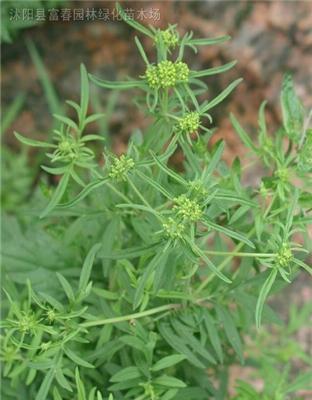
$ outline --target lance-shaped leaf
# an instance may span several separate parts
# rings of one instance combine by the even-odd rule
[[[187,40],[185,44],[187,45],[200,46],[206,46],[220,44],[231,39],[232,38],[228,35],[226,35],[222,36],[213,38],[207,38],[191,39]]]
[[[159,250],[146,267],[143,274],[140,279],[135,293],[134,300],[133,309],[136,309],[141,303],[144,295],[144,291],[147,281],[150,277],[151,275],[158,266],[161,263],[165,263],[168,256],[168,249],[165,251]]]
[[[302,133],[304,121],[304,110],[302,105],[295,91],[293,82],[292,78],[290,74],[285,74],[282,85],[281,100],[282,113],[283,117],[283,122],[284,128],[288,137],[295,142],[298,143],[300,139]]]
[[[86,197],[94,190],[104,185],[108,180],[109,179],[100,179],[90,183],[90,184],[84,187],[84,189],[78,194],[76,198],[75,198],[69,202],[61,204],[60,204],[56,207],[59,209],[69,208],[75,205]]]
[[[90,74],[89,75],[90,79],[97,85],[108,89],[123,90],[127,90],[133,88],[147,89],[147,86],[144,81],[140,80],[119,81],[112,82],[112,81],[103,80],[94,76]]]
[[[66,190],[69,179],[71,172],[71,168],[69,168],[62,177],[57,187],[54,192],[50,201],[40,216],[40,218],[43,218],[51,212],[57,205],[62,198]]]
[[[236,118],[233,114],[230,114],[230,119],[235,130],[244,144],[255,152],[257,152],[257,148],[256,147],[253,143],[251,139],[244,129],[242,127]]]
[[[102,245],[101,243],[97,243],[92,247],[87,255],[82,268],[79,281],[79,289],[80,291],[84,291],[88,285],[92,267],[94,262],[95,257],[98,251],[101,249]]]
[[[234,231],[230,229],[223,226],[217,224],[205,217],[202,221],[204,225],[212,229],[225,234],[226,235],[241,242],[243,242],[249,246],[253,248],[255,248],[254,244],[244,235],[240,233]]]
[[[256,323],[257,328],[259,329],[261,325],[261,318],[264,305],[266,299],[275,281],[277,274],[277,269],[272,269],[272,270],[265,281],[260,291],[260,293],[257,301],[255,317]]]
[[[211,68],[199,71],[191,71],[190,76],[192,78],[197,78],[202,77],[209,76],[222,73],[227,71],[233,67],[234,67],[237,62],[238,61],[233,61],[231,62],[230,62],[221,66]]]
[[[56,148],[57,146],[53,144],[36,140],[27,138],[14,131],[14,134],[15,136],[20,142],[29,146],[35,147],[50,148]]]
[[[239,79],[238,79],[233,82],[217,96],[212,100],[200,107],[200,111],[201,113],[205,113],[206,112],[220,103],[236,88],[243,79],[241,78]]]
[[[135,29],[148,36],[153,39],[154,39],[154,34],[147,28],[141,24],[136,21],[128,15],[125,12],[122,7],[119,3],[116,3],[116,7],[118,11],[118,12],[122,18],[127,24],[131,26]]]
[[[222,272],[221,273],[213,263],[197,245],[193,242],[189,241],[189,243],[192,249],[195,254],[202,258],[209,268],[221,279],[225,282],[227,283],[231,283],[231,280],[225,276]]]

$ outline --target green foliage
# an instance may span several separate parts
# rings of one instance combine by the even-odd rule
[[[268,134],[262,105],[259,112],[259,146],[255,144],[233,115],[232,122],[243,142],[257,157],[265,172],[259,187],[242,185],[243,169],[237,159],[231,167],[222,162],[223,141],[208,147],[213,132],[210,111],[236,87],[240,80],[234,81],[214,99],[200,103],[201,96],[207,92],[206,82],[199,79],[223,72],[234,66],[233,62],[203,71],[194,71],[183,62],[184,48],[221,43],[229,38],[194,39],[190,32],[181,37],[173,26],[164,31],[146,27],[128,18],[118,4],[119,12],[126,22],[153,41],[155,46],[157,63],[149,63],[140,40],[135,41],[155,83],[144,70],[136,79],[114,83],[91,77],[92,81],[102,87],[121,90],[136,89],[138,105],[146,110],[151,122],[146,132],[132,135],[126,154],[116,157],[98,134],[86,133],[85,128],[104,114],[89,114],[89,80],[85,67],[81,65],[81,102],[66,102],[77,112],[74,120],[63,114],[53,115],[59,125],[54,131],[54,140],[45,142],[32,140],[16,133],[16,137],[27,145],[48,149],[48,163],[42,170],[59,177],[57,187],[47,191],[48,199],[43,210],[39,207],[43,200],[33,199],[23,220],[7,217],[3,247],[3,284],[2,359],[4,363],[2,393],[4,400],[23,398],[45,399],[112,400],[126,399],[149,400],[228,398],[227,370],[231,364],[248,362],[244,349],[245,338],[263,323],[280,323],[279,318],[266,303],[267,296],[293,281],[300,269],[312,272],[303,259],[309,248],[307,226],[311,220],[311,194],[308,190],[311,178],[302,167],[302,150],[310,138],[307,133],[299,143],[283,128],[274,133],[274,141]],[[180,150],[184,157],[182,173],[175,171],[170,164],[170,156]],[[255,390],[241,383],[240,398]],[[300,244],[300,238],[306,239],[307,247]],[[287,149],[283,145],[284,138],[290,143]],[[104,162],[99,162],[103,150]]]

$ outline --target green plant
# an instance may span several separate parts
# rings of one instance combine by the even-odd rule
[[[174,25],[164,31],[148,28],[128,18],[119,5],[118,10],[125,21],[155,42],[156,63],[149,61],[138,37],[135,42],[146,66],[139,79],[120,82],[110,82],[89,76],[100,87],[119,90],[136,89],[139,93],[136,101],[152,122],[143,136],[139,131],[130,138],[127,154],[117,157],[104,147],[104,164],[98,159],[102,136],[84,132],[87,125],[101,118],[102,114],[89,114],[89,81],[85,66],[81,66],[81,103],[67,102],[77,113],[77,120],[56,113],[60,127],[55,129],[55,142],[42,142],[15,135],[24,144],[48,149],[49,165],[42,168],[47,172],[61,177],[39,218],[23,226],[11,219],[4,246],[4,319],[2,323],[2,359],[5,363],[4,374],[3,399],[14,399],[22,393],[23,398],[43,399],[122,399],[151,400],[227,398],[227,368],[238,361],[244,362],[243,339],[253,328],[255,322],[259,329],[261,322],[278,322],[278,317],[265,302],[268,295],[291,282],[301,268],[312,273],[304,258],[309,247],[307,227],[310,221],[311,195],[307,188],[311,181],[306,154],[310,136],[298,111],[301,107],[290,78],[286,76],[282,96],[284,126],[270,137],[266,128],[263,103],[259,115],[259,146],[255,144],[233,115],[232,122],[243,142],[257,157],[266,171],[258,187],[246,187],[240,182],[245,169],[237,158],[230,167],[222,159],[224,144],[221,140],[207,150],[212,133],[210,111],[235,89],[242,79],[235,80],[215,98],[199,102],[208,89],[201,79],[233,68],[234,62],[201,71],[193,71],[183,60],[185,49],[197,50],[199,46],[222,43],[229,38],[196,39],[190,34],[180,37]],[[184,154],[183,172],[179,173],[170,166],[170,157],[176,150]],[[27,280],[27,287],[20,285]]]

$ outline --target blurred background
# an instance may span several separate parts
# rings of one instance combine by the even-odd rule
[[[138,54],[134,41],[135,31],[119,19],[112,1],[1,1],[1,57],[2,119],[1,123],[2,141],[2,206],[6,212],[14,214],[21,204],[26,203],[42,176],[39,166],[43,156],[32,150],[22,148],[13,135],[14,130],[28,137],[45,140],[49,137],[54,125],[52,114],[62,112],[66,99],[78,100],[80,90],[79,66],[82,61],[89,71],[98,77],[110,80],[122,79],[127,76],[138,77],[144,73],[144,66]],[[236,78],[243,77],[244,81],[220,108],[213,109],[214,124],[218,129],[213,141],[223,137],[226,141],[225,161],[231,162],[236,156],[244,154],[244,149],[229,122],[229,112],[233,112],[247,130],[255,135],[257,129],[258,109],[263,99],[268,101],[266,116],[272,135],[281,122],[279,95],[283,73],[289,70],[293,75],[297,92],[306,107],[312,108],[312,1],[120,1],[128,13],[143,24],[164,28],[170,23],[177,24],[181,35],[192,29],[196,37],[213,37],[229,34],[233,39],[221,45],[202,48],[196,56],[191,52],[187,53],[187,62],[193,70],[208,68],[238,59],[237,65],[229,72],[207,79],[209,90],[208,97],[212,98]],[[91,111],[106,112],[106,119],[96,127],[97,132],[109,137],[115,152],[120,154],[125,150],[129,136],[138,127],[144,130],[147,121],[132,102],[132,92],[113,93],[92,86]],[[274,300],[274,308],[278,308],[285,318],[290,303],[300,308],[311,301],[312,291],[303,276]],[[303,323],[295,333],[295,339],[302,347],[307,355],[312,355],[312,330]],[[153,48],[150,41],[142,39],[149,57],[153,60]],[[233,371],[233,380],[245,373],[239,368]]]

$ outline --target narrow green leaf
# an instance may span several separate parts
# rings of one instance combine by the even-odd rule
[[[195,243],[189,242],[193,252],[203,259],[209,268],[221,279],[225,282],[227,283],[231,283],[231,280],[225,276],[222,272],[221,273],[213,263],[205,254]]]
[[[50,369],[48,373],[45,375],[35,398],[35,400],[46,400],[51,386],[55,376],[55,369],[53,368],[51,369]]]
[[[81,82],[81,90],[80,107],[81,111],[80,118],[80,124],[86,117],[88,108],[89,100],[89,87],[88,74],[84,64],[80,64]]]
[[[14,134],[15,136],[20,142],[29,146],[35,147],[50,148],[56,148],[56,145],[54,145],[50,143],[40,141],[27,138],[14,131]]]
[[[182,388],[187,386],[183,381],[174,377],[164,375],[155,379],[153,382],[158,385],[175,388]]]
[[[160,192],[166,197],[171,200],[173,199],[172,195],[155,180],[147,176],[141,172],[140,171],[136,171],[138,175],[152,186],[159,192]]]
[[[116,7],[120,15],[127,24],[131,26],[138,31],[148,36],[153,39],[154,39],[154,36],[152,32],[147,28],[141,24],[136,21],[125,13],[122,7],[119,3],[116,3]]]
[[[75,378],[78,395],[78,400],[87,400],[86,398],[86,394],[84,385],[80,377],[79,371],[78,367],[76,367],[75,372]]]
[[[161,335],[168,344],[175,350],[180,353],[185,355],[190,363],[199,368],[206,368],[206,366],[195,356],[194,352],[189,349],[188,344],[183,342],[174,332],[169,326],[168,324],[160,324],[159,327],[159,331]]]
[[[55,118],[66,125],[70,127],[76,131],[80,130],[79,129],[77,125],[74,121],[69,118],[68,117],[57,114],[53,114],[54,118]]]
[[[89,73],[89,77],[96,85],[109,89],[121,90],[125,90],[133,88],[139,88],[144,89],[146,88],[146,84],[141,80],[118,81],[114,82],[103,80],[94,76],[90,74]]]
[[[217,224],[209,220],[207,219],[209,218],[204,218],[202,222],[206,226],[219,232],[223,233],[228,236],[242,242],[246,244],[251,248],[255,248],[255,245],[244,235],[240,233],[230,230],[230,229]]]
[[[228,35],[224,35],[224,36],[213,38],[192,39],[188,40],[187,43],[196,46],[206,46],[211,45],[220,44],[231,39],[232,38]]]
[[[214,319],[211,316],[208,312],[205,312],[204,317],[204,322],[206,326],[206,328],[208,332],[209,338],[214,349],[221,363],[223,363],[223,355],[220,338],[218,332],[216,328]]]
[[[264,283],[260,291],[259,296],[257,302],[255,315],[256,323],[257,328],[259,329],[261,325],[261,318],[264,305],[266,299],[273,285],[277,275],[277,269],[272,269],[272,270],[267,278]]]
[[[242,365],[244,361],[243,357],[243,353],[241,340],[237,329],[235,325],[232,317],[228,310],[224,307],[219,305],[216,305],[216,309],[218,317],[220,321],[223,325],[225,333],[229,341],[239,358]]]
[[[244,144],[255,152],[257,152],[257,148],[256,147],[253,143],[251,139],[244,129],[242,127],[236,118],[233,114],[230,114],[230,119],[233,126],[235,130]]]
[[[224,150],[224,146],[225,146],[223,141],[220,141],[208,165],[204,170],[202,174],[202,181],[204,186],[208,185],[211,175],[216,168],[218,164],[219,163]]]
[[[186,357],[185,355],[177,354],[172,354],[174,355],[167,356],[158,361],[153,365],[152,370],[154,371],[158,371],[163,369],[168,368],[186,359]]]
[[[67,356],[69,358],[76,364],[86,368],[94,368],[94,366],[88,362],[79,357],[78,355],[68,348],[69,347],[64,346],[63,348],[65,353]]]
[[[57,272],[56,273],[57,277],[62,286],[64,290],[66,295],[70,301],[74,302],[75,300],[75,296],[72,288],[70,284],[64,276]]]
[[[227,71],[233,67],[234,67],[237,62],[238,61],[233,61],[231,62],[230,62],[221,66],[211,68],[199,71],[191,71],[190,76],[192,78],[197,78],[202,77],[209,76],[222,73]]]
[[[86,197],[94,190],[104,185],[108,180],[108,179],[104,178],[106,179],[99,179],[90,183],[86,186],[84,188],[78,195],[77,197],[70,201],[66,203],[60,204],[56,207],[59,209],[68,208],[72,207],[78,203]]]
[[[170,176],[176,181],[185,186],[189,185],[188,184],[188,182],[181,176],[175,172],[171,169],[166,166],[156,155],[151,149],[150,152],[150,153],[152,157],[160,169],[162,169],[166,174]]]
[[[57,187],[54,192],[50,201],[42,213],[41,212],[40,218],[44,218],[46,216],[56,207],[58,203],[62,198],[66,190],[70,175],[71,171],[71,168],[69,168],[62,177]]]
[[[92,247],[87,255],[82,268],[79,281],[79,290],[83,292],[86,288],[89,282],[91,271],[94,261],[96,255],[99,250],[101,249],[102,245],[101,243],[97,243]]]
[[[236,88],[243,79],[241,78],[239,79],[238,79],[233,82],[217,96],[212,100],[202,107],[201,108],[201,113],[205,113],[206,112],[220,103]]]
[[[145,52],[144,49],[137,36],[135,36],[135,42],[137,46],[142,58],[147,66],[148,64],[149,66],[149,62],[148,60]]]
[[[152,259],[146,267],[143,274],[140,279],[137,286],[134,298],[133,309],[134,309],[138,308],[142,301],[146,284],[149,278],[159,264],[164,263],[165,263],[168,255],[168,250],[166,251],[158,250],[158,252]]]
[[[113,375],[110,379],[111,382],[120,382],[138,378],[141,376],[141,372],[140,372],[139,368],[138,368],[134,366],[130,366],[123,369],[122,369]]]
[[[296,143],[298,143],[300,139],[303,130],[304,120],[304,109],[295,91],[292,76],[289,74],[285,74],[282,85],[281,99],[281,103],[283,119],[283,123],[287,136]]]

